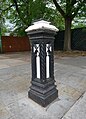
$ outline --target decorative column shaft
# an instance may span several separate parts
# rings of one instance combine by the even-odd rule
[[[46,82],[46,45],[43,41],[40,45],[40,67],[41,67],[40,71],[40,75],[41,77],[40,78],[43,83]]]
[[[53,101],[58,97],[58,92],[56,88],[54,77],[54,54],[53,56],[54,48],[54,36],[58,30],[55,26],[48,24],[50,23],[43,20],[41,21],[35,22],[34,24],[26,29],[26,31],[31,42],[32,48],[32,78],[31,85],[30,89],[28,93],[28,97],[35,101],[36,102],[44,107],[46,106]]]

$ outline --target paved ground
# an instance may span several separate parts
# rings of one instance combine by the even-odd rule
[[[86,117],[86,70],[86,57],[65,57],[59,58],[57,55],[55,58],[55,77],[57,88],[59,92],[59,97],[51,104],[45,108],[42,107],[37,104],[28,98],[28,93],[27,95],[30,86],[31,76],[31,68],[30,53],[28,52],[24,52],[22,53],[0,54],[0,119],[63,119],[85,119]]]

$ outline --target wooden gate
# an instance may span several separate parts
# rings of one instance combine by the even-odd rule
[[[7,36],[2,36],[2,52],[15,52],[26,51],[30,51],[30,43],[28,37],[21,37]]]

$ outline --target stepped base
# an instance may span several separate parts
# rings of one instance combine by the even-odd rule
[[[37,103],[42,106],[45,107],[53,101],[58,97],[58,92],[55,85],[54,86],[48,87],[44,89],[43,88],[39,88],[38,86],[38,89],[36,85],[36,87],[32,86],[30,87],[30,91],[28,93],[28,97],[30,98]]]

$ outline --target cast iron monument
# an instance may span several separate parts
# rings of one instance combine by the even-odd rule
[[[25,30],[27,33],[31,43],[32,55],[32,78],[30,90],[28,93],[29,98],[30,98],[36,102],[44,107],[46,106],[58,97],[58,92],[56,88],[54,77],[54,57],[53,53],[54,49],[54,37],[56,33],[58,30],[55,26],[51,25],[50,24],[49,22],[42,20],[37,22],[36,22]]]

